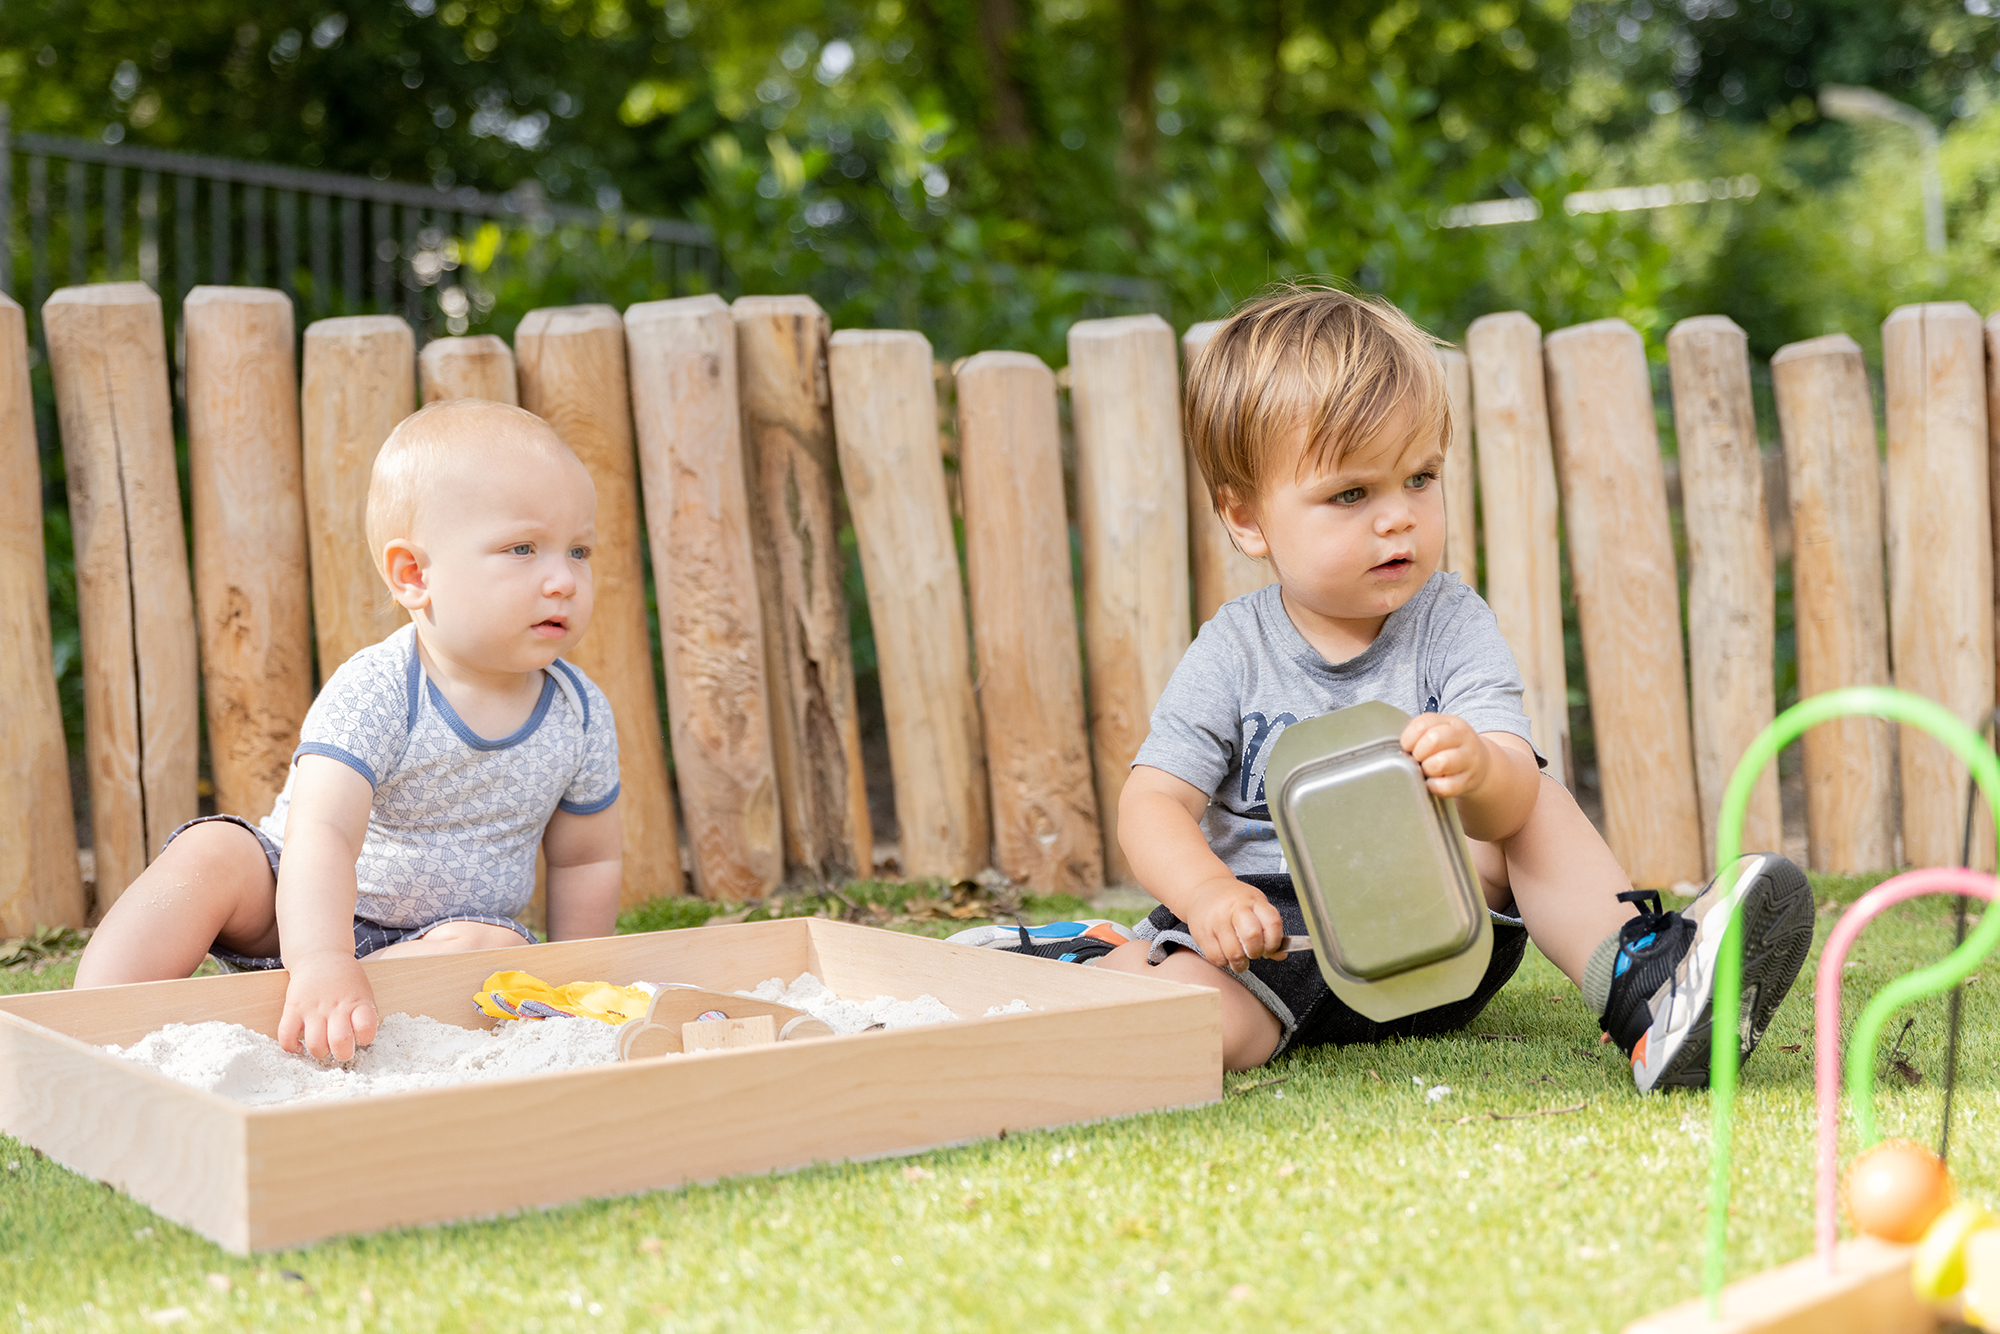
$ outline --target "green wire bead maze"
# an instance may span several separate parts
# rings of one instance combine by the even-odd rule
[[[1916,1247],[1861,1236],[1842,1243],[1837,1238],[1839,981],[1847,949],[1863,927],[1889,905],[1924,894],[1949,893],[1992,900],[2000,886],[1993,876],[1963,870],[1929,869],[1906,873],[1874,888],[1846,912],[1823,950],[1817,978],[1815,1051],[1819,1132],[1816,1253],[1724,1287],[1731,1170],[1731,1133],[1739,1061],[1736,1043],[1714,1042],[1711,1053],[1711,1175],[1704,1296],[1629,1325],[1625,1334],[1720,1334],[1927,1334],[1950,1326],[1943,1313],[1919,1297],[1911,1279]],[[1743,822],[1753,784],[1782,748],[1817,724],[1851,715],[1871,715],[1923,729],[1963,761],[1996,817],[2000,819],[2000,758],[1972,729],[1934,702],[1890,688],[1856,687],[1812,697],[1780,715],[1752,744],[1735,770],[1722,803],[1717,838],[1718,874],[1735,875]],[[1959,984],[2000,941],[2000,913],[1986,912],[1976,929],[1944,959],[1894,980],[1868,1003],[1855,1027],[1846,1062],[1847,1092],[1865,1148],[1875,1143],[1873,1071],[1883,1029],[1896,1009]],[[1737,1032],[1740,1012],[1741,936],[1731,930],[1719,954],[1710,1032]]]

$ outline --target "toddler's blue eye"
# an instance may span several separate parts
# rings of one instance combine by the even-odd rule
[[[1437,474],[1431,471],[1426,471],[1414,475],[1406,481],[1406,486],[1411,489],[1423,489],[1436,480]]]
[[[1333,497],[1335,503],[1347,505],[1358,504],[1366,495],[1365,488],[1349,488]]]
[[[509,548],[510,554],[525,556],[533,553],[533,549],[532,544],[524,543],[519,543]]]

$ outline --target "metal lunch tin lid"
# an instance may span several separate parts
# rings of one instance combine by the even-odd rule
[[[1429,793],[1420,768],[1401,748],[1399,738],[1410,717],[1386,702],[1367,702],[1292,725],[1276,741],[1264,780],[1269,806],[1323,975],[1334,992],[1349,1006],[1378,1023],[1465,998],[1477,988],[1491,955],[1491,920],[1454,804]]]

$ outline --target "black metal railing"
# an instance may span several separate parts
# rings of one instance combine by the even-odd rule
[[[574,250],[585,240],[611,257],[586,268],[637,280],[653,295],[719,290],[725,277],[714,236],[693,223],[548,203],[529,187],[495,195],[470,188],[444,189],[223,158],[9,130],[6,109],[0,106],[0,289],[27,306],[32,344],[40,344],[39,308],[56,284],[138,279],[161,293],[173,344],[181,299],[198,283],[274,286],[292,296],[303,322],[335,314],[401,313],[420,338],[467,331],[483,322],[501,285],[517,274],[545,273],[556,249]],[[593,291],[588,276],[577,286],[576,300],[611,299],[625,292]]]

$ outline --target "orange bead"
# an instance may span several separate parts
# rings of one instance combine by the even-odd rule
[[[1920,1239],[1930,1224],[1952,1204],[1952,1187],[1943,1163],[1928,1148],[1905,1139],[1883,1142],[1860,1155],[1849,1168],[1844,1181],[1843,1197],[1848,1218],[1859,1232],[1893,1242],[1914,1243]]]

